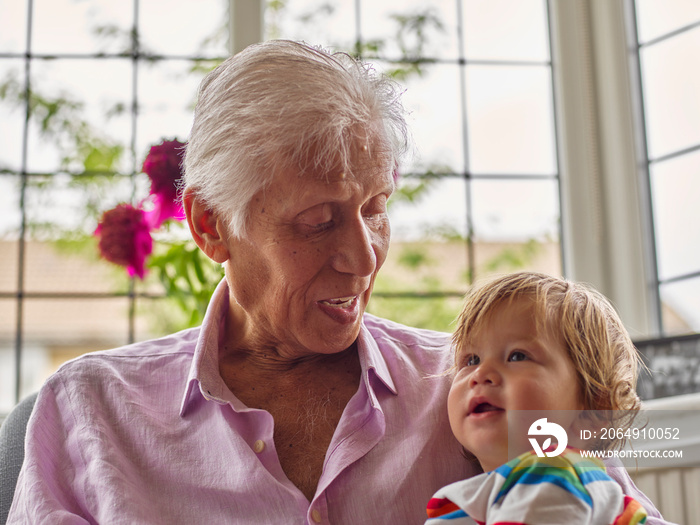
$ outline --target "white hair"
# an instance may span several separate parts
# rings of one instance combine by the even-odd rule
[[[330,52],[301,43],[273,40],[253,45],[225,61],[201,82],[191,133],[186,149],[184,186],[195,193],[209,208],[222,215],[229,225],[229,234],[245,238],[249,206],[254,195],[265,187],[275,177],[291,168],[300,175],[310,171],[328,173],[332,169],[347,170],[353,148],[362,140],[364,146],[372,145],[387,169],[392,171],[408,145],[407,130],[397,84],[346,54]]]

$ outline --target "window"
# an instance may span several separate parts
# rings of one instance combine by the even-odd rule
[[[590,282],[611,299],[636,338],[699,330],[700,255],[692,239],[698,238],[697,173],[700,162],[700,112],[696,95],[700,82],[694,69],[700,42],[700,14],[696,2],[639,0],[562,2],[541,0],[287,0],[267,1],[261,21],[262,0],[87,2],[79,0],[0,0],[0,141],[0,205],[0,412],[7,411],[17,398],[34,391],[58,364],[83,352],[112,347],[172,331],[189,322],[166,296],[154,275],[142,282],[96,258],[93,233],[99,213],[122,201],[137,201],[147,188],[140,167],[148,147],[165,139],[188,137],[196,88],[204,73],[242,44],[261,38],[293,38],[359,54],[376,69],[393,74],[406,88],[404,99],[417,148],[401,168],[401,186],[390,207],[394,241],[369,310],[411,325],[448,330],[469,284],[489,274],[527,268]],[[631,57],[640,75],[629,74]],[[173,230],[160,240],[178,238]]]
[[[197,84],[204,72],[228,54],[228,23],[255,32],[255,25],[246,22],[259,4],[214,0],[205,4],[181,1],[83,2],[77,0],[12,2],[0,0],[0,8],[7,30],[0,37],[0,133],[5,146],[0,154],[3,208],[0,292],[0,411],[9,409],[15,399],[35,390],[56,366],[74,355],[152,337],[175,327],[157,282],[129,280],[122,271],[96,259],[93,234],[99,212],[144,194],[140,165],[149,147],[165,138],[186,138]],[[393,71],[406,87],[405,99],[418,148],[402,169],[403,189],[391,209],[395,241],[371,309],[409,324],[448,329],[469,282],[487,273],[526,267],[561,273],[559,195],[546,1],[542,0],[394,2],[347,0],[327,2],[289,0],[267,4],[266,35],[293,38],[358,53],[380,70]],[[501,14],[506,8],[513,14],[504,26]]]
[[[700,100],[697,95],[700,90],[700,73],[691,65],[700,62],[700,6],[697,2],[677,0],[663,3],[646,0],[636,0],[632,5],[636,19],[636,32],[633,36],[638,64],[641,99],[640,116],[644,126],[643,159],[648,175],[648,192],[655,252],[654,284],[658,302],[659,323],[665,336],[700,331],[700,249],[697,242],[700,237],[700,211],[697,205],[700,200]]]

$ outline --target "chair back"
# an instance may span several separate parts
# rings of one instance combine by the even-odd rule
[[[18,477],[24,458],[24,445],[27,423],[32,411],[37,397],[37,392],[24,399],[17,405],[3,422],[0,428],[0,524],[4,525],[6,523],[16,486]]]

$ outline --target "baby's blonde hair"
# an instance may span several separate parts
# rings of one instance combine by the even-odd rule
[[[496,278],[474,287],[467,294],[452,341],[455,349],[455,363],[459,363],[462,354],[477,334],[484,328],[497,307],[521,298],[529,298],[533,301],[538,332],[544,330],[562,341],[576,370],[582,403],[586,410],[617,411],[636,411],[642,406],[636,391],[637,374],[641,362],[640,357],[618,315],[608,300],[600,293],[586,285],[535,272],[520,272]]]

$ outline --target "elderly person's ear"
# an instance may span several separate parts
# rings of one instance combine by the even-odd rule
[[[194,240],[199,247],[209,258],[218,263],[223,263],[229,259],[229,253],[225,225],[219,218],[217,213],[207,206],[194,191],[188,189],[184,191],[183,199],[184,209],[191,234]]]

